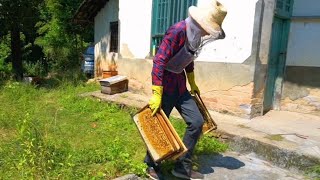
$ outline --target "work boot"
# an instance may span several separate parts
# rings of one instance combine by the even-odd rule
[[[161,173],[160,174],[160,170],[159,168],[149,167],[146,169],[146,174],[148,175],[150,179],[155,180],[159,180],[163,179]]]
[[[175,169],[173,169],[172,172],[172,174],[176,177],[184,179],[193,180],[200,180],[204,179],[204,175],[198,172],[192,170],[188,173],[182,172]]]
[[[177,177],[180,178],[184,179],[188,179],[195,180],[202,179],[205,177],[200,173],[192,170],[192,163],[191,159],[185,158],[184,159],[177,161],[173,170],[172,169],[172,174]]]

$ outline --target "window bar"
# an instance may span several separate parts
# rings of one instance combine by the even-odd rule
[[[172,11],[172,17],[171,18],[172,24],[175,23],[176,12],[177,6],[177,0],[172,0],[172,8],[173,6]]]
[[[180,14],[181,12],[180,19],[180,20],[184,19],[185,15],[185,0],[182,0],[182,5],[180,7],[181,9]]]
[[[187,5],[185,10],[186,14],[187,17],[188,14],[188,9],[191,5],[192,4],[192,0],[187,0]]]
[[[176,13],[176,17],[175,21],[178,22],[180,14],[180,12],[181,0],[177,0],[177,6]]]
[[[164,15],[165,11],[164,13],[165,9],[165,6],[164,8],[165,2],[165,0],[161,0],[161,17],[160,15],[161,19],[160,32],[161,34],[164,30]]]
[[[159,15],[158,16],[159,22],[158,23],[157,34],[161,32],[161,27],[162,21],[161,17],[162,19],[162,0],[159,0],[159,8],[158,13]]]
[[[163,0],[163,27],[162,32],[166,31],[165,30],[166,24],[166,10],[167,12],[166,7],[167,9],[166,4],[167,6],[166,1],[168,0]]]
[[[153,1],[154,3],[153,7],[154,5],[154,11],[153,16],[154,16],[152,21],[153,23],[153,35],[157,33],[157,28],[158,24],[157,21],[158,7],[158,0],[155,0]]]
[[[169,23],[168,22],[168,0],[164,0],[164,28],[163,26],[164,30],[163,32],[164,32],[166,28],[167,28]]]
[[[177,22],[179,17],[180,11],[180,0],[177,0],[176,5],[177,5],[176,10],[176,15],[174,21]]]
[[[157,35],[157,50],[160,44],[160,41],[161,37],[159,37],[159,34],[163,34],[164,30],[165,22],[164,13],[165,15],[165,0],[161,0],[161,13],[160,15],[161,21],[158,34]]]
[[[172,19],[173,15],[173,9],[174,3],[173,5],[173,0],[169,0],[168,5],[169,3],[169,7],[168,12],[169,12],[168,17],[168,21],[171,26],[173,23]]]
[[[171,4],[172,0],[168,0],[167,4],[168,2],[167,7],[168,7],[167,12],[167,21],[168,27],[172,25],[174,23],[171,22],[172,10],[172,2]]]
[[[155,14],[157,14],[156,19],[155,17],[156,23],[155,34],[158,34],[159,30],[160,20],[160,9],[161,7],[160,0],[157,0],[157,6],[156,4],[157,9],[157,13]]]

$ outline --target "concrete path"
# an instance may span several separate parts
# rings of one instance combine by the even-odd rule
[[[205,175],[205,180],[302,180],[306,178],[302,175],[300,175],[277,167],[273,165],[268,162],[261,160],[255,156],[255,154],[240,155],[240,154],[233,152],[223,153],[225,154],[211,155],[206,155],[200,156],[197,162],[200,166],[199,171]],[[140,178],[134,175],[127,175],[114,180],[141,180],[144,178]],[[166,176],[163,178],[166,180],[181,180],[178,178],[176,178],[169,173],[171,172],[165,172]]]
[[[320,164],[320,117],[313,115],[282,111],[272,111],[263,116],[261,116],[250,120],[236,117],[215,112],[211,112],[212,117],[216,120],[219,130],[231,136],[230,140],[232,148],[235,150],[243,153],[254,152],[259,155],[259,157],[272,162],[280,167],[304,171],[312,166]]]
[[[293,180],[304,179],[304,176],[277,167],[266,161],[264,161],[256,157],[256,155],[252,153],[246,155],[242,155],[235,153],[230,152],[223,154],[219,155],[215,155],[204,156],[200,157],[200,161],[199,163],[201,166],[200,171],[205,175],[205,179],[210,180],[281,180]]]

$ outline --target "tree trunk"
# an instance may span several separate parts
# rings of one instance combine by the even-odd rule
[[[17,80],[22,80],[23,74],[22,56],[21,52],[21,48],[20,31],[18,25],[15,25],[11,30],[11,43],[12,61],[12,65],[14,73],[14,78]]]

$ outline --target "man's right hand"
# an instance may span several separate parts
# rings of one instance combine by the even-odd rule
[[[161,106],[163,90],[163,86],[157,86],[153,85],[152,88],[153,94],[149,102],[149,107],[151,108],[152,112],[152,116],[154,116],[158,110],[159,110]]]

